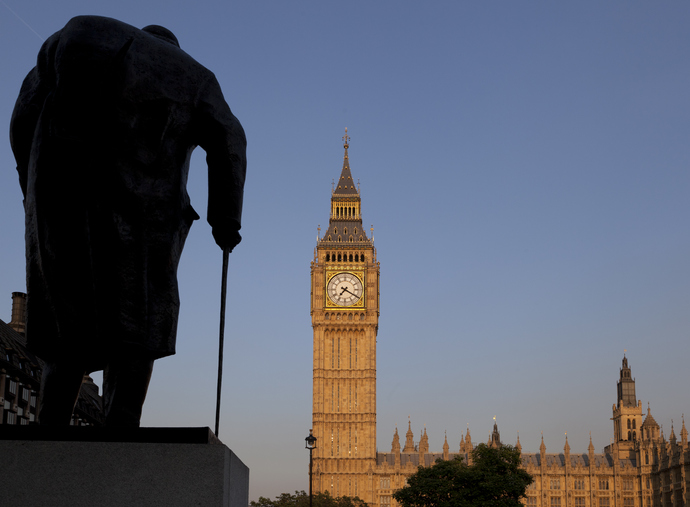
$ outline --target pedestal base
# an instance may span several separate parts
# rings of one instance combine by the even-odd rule
[[[138,429],[21,427],[1,425],[0,430],[0,475],[3,485],[1,495],[3,504],[41,507],[48,506],[54,507],[189,506],[248,507],[249,470],[234,453],[217,439],[208,428],[142,428]]]

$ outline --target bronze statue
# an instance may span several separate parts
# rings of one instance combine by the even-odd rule
[[[199,217],[191,205],[186,186],[191,154],[197,145],[206,150],[209,182],[208,219],[217,245],[231,251],[240,241],[241,214],[246,165],[246,143],[244,131],[226,103],[215,75],[181,50],[174,34],[160,25],[139,29],[113,19],[93,16],[76,16],[42,45],[36,66],[25,79],[11,119],[11,142],[25,199],[27,275],[27,339],[30,349],[46,361],[41,390],[40,424],[68,425],[84,374],[104,369],[103,394],[106,426],[138,426],[154,360],[174,354],[179,305],[177,268],[189,227]]]

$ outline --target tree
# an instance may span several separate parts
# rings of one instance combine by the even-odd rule
[[[250,501],[250,507],[309,507],[309,495],[304,491],[295,491],[294,496],[288,493],[284,493],[278,496],[273,500],[261,496],[258,501]],[[351,497],[345,496],[332,498],[327,490],[325,493],[318,493],[314,494],[312,499],[313,507],[367,507],[366,503],[358,497]]]
[[[495,449],[484,444],[479,444],[472,452],[472,465],[464,463],[462,457],[447,461],[438,459],[432,467],[419,467],[417,472],[409,478],[406,486],[392,495],[403,507],[521,507],[520,499],[524,497],[527,486],[533,482],[533,477],[520,467],[520,451],[512,446],[505,445]]]

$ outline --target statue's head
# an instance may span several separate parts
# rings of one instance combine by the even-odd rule
[[[142,31],[146,32],[156,37],[172,44],[179,48],[180,46],[178,41],[174,34],[168,29],[164,27],[157,25],[150,25],[143,28],[142,27]]]

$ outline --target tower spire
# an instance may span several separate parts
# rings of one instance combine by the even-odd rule
[[[334,195],[338,195],[344,197],[350,196],[355,197],[359,196],[358,188],[354,184],[350,169],[348,152],[350,136],[347,133],[347,127],[345,134],[342,138],[344,142],[344,156],[343,165],[340,178],[334,189]]]

